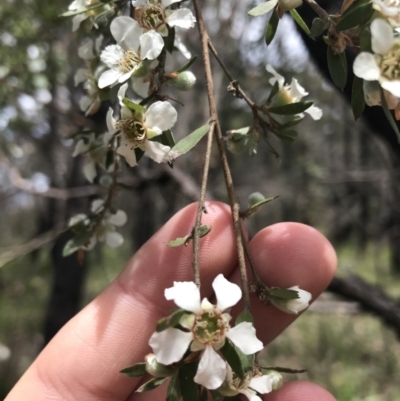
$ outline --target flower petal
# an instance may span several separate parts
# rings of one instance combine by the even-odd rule
[[[394,95],[396,97],[400,97],[400,81],[398,80],[392,80],[394,81],[389,81],[381,82],[381,84],[382,88],[388,91]]]
[[[164,295],[167,300],[173,300],[177,306],[185,310],[195,313],[201,310],[200,305],[200,292],[198,288],[194,282],[174,282],[173,287],[165,289]]]
[[[99,78],[98,83],[98,87],[101,89],[106,88],[104,87],[110,86],[116,83],[123,74],[123,73],[113,69],[111,69],[103,72]]]
[[[226,374],[226,363],[213,348],[211,345],[207,345],[199,363],[197,372],[194,378],[194,381],[199,384],[210,390],[216,389],[221,386],[225,378]]]
[[[273,390],[272,387],[272,376],[266,375],[262,375],[264,376],[256,377],[254,378],[250,381],[249,386],[250,387],[256,391],[261,394],[265,394],[270,392]]]
[[[186,332],[173,328],[169,328],[160,332],[154,332],[149,341],[149,345],[151,346],[158,362],[165,365],[169,365],[180,360],[183,356],[188,348],[193,338],[193,334],[190,332]]]
[[[370,53],[366,52],[361,52],[356,58],[353,65],[353,71],[356,76],[364,79],[368,81],[374,81],[379,79],[381,74],[380,69],[376,62],[374,55]]]
[[[86,178],[89,182],[93,183],[94,180],[97,174],[96,168],[96,164],[94,162],[90,162],[84,165],[86,166],[83,167],[83,171]]]
[[[271,65],[267,64],[266,66],[266,70],[272,74],[273,74],[275,78],[271,78],[269,81],[271,85],[274,85],[277,80],[278,83],[280,88],[282,88],[284,84],[285,80],[284,77],[277,73],[273,67]]]
[[[93,51],[93,41],[90,39],[88,39],[85,43],[78,48],[78,56],[83,59],[86,60],[90,60],[94,58],[95,57]]]
[[[112,248],[116,248],[122,245],[124,241],[123,237],[120,233],[113,231],[112,232],[108,232],[105,234],[105,238],[106,244]]]
[[[103,208],[104,202],[105,201],[101,199],[97,199],[93,201],[91,207],[91,212],[95,214],[100,213]]]
[[[82,13],[82,14],[75,15],[72,20],[72,32],[76,32],[79,28],[81,23],[86,19],[89,17],[86,13]]]
[[[303,87],[299,84],[297,79],[293,78],[290,87],[290,95],[291,97],[299,100],[308,94]]]
[[[371,45],[373,52],[381,55],[385,55],[391,48],[394,40],[392,27],[384,20],[379,18],[372,21],[371,26]]]
[[[140,36],[140,55],[142,60],[146,59],[153,60],[157,58],[160,54],[164,46],[164,41],[162,37],[158,32],[154,31],[149,31]]]
[[[109,217],[108,222],[116,226],[124,226],[127,221],[127,215],[125,211],[121,210],[117,210],[117,212]]]
[[[305,109],[305,113],[309,114],[314,120],[318,120],[322,118],[323,113],[321,109],[313,105],[306,110]]]
[[[167,24],[171,27],[173,27],[177,26],[182,28],[187,29],[191,28],[195,26],[196,20],[192,13],[189,9],[183,8],[182,9],[178,9],[168,16],[166,20]]]
[[[150,82],[146,82],[142,79],[138,78],[140,79],[134,79],[133,82],[133,90],[140,96],[144,98],[145,98],[148,96],[149,92]]]
[[[118,96],[117,94],[119,101],[120,105],[122,105],[122,101],[126,96],[126,91],[128,87],[128,83],[126,83],[122,85],[118,91]]]
[[[171,149],[170,147],[157,142],[146,140],[144,144],[140,146],[141,149],[145,151],[146,155],[153,159],[154,161],[158,163],[162,163],[167,162],[167,156]]]
[[[178,2],[182,1],[180,0],[162,0],[161,3],[163,8],[166,8],[172,4]]]
[[[169,103],[164,101],[157,101],[150,106],[147,111],[145,117],[146,118],[145,123],[146,127],[151,129],[158,128],[162,131],[168,130],[173,127],[177,119],[177,112],[173,106]]]
[[[132,167],[136,166],[137,165],[137,161],[134,149],[130,146],[128,142],[124,143],[121,142],[121,147],[120,145],[117,149],[117,153],[125,158],[126,162]]]
[[[255,333],[255,329],[251,322],[243,322],[228,330],[227,337],[246,355],[253,354],[263,349],[263,345],[261,341],[257,338]]]
[[[117,43],[121,45],[125,40],[128,35],[130,30],[138,26],[138,22],[131,18],[126,16],[122,16],[115,18],[112,22],[110,26],[110,30]],[[136,49],[139,43],[137,42]]]
[[[246,396],[249,401],[262,401],[262,400],[255,392],[248,388],[244,389],[239,389],[238,392]]]
[[[87,151],[90,147],[90,143],[86,143],[83,139],[80,139],[77,143],[74,151],[72,155],[72,157],[75,157]]]
[[[107,113],[106,120],[108,130],[111,135],[115,134],[117,132],[117,128],[116,130],[115,126],[116,121],[113,117],[113,109],[110,107]]]
[[[240,299],[242,295],[242,291],[241,291],[240,287],[235,284],[230,282],[220,273],[214,280],[212,284],[217,300],[217,308],[222,311],[227,309],[236,304]]]

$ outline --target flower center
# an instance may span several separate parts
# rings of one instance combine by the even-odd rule
[[[146,129],[144,125],[139,121],[129,118],[127,119],[123,119],[116,122],[116,128],[122,131],[128,140],[130,140],[135,146],[135,147],[141,144],[145,141],[146,137]]]
[[[400,78],[400,47],[396,47],[388,52],[387,54],[383,56],[380,64],[380,68],[383,75],[390,80],[396,80]]]
[[[225,334],[229,326],[227,324],[222,315],[219,311],[214,310],[210,310],[206,311],[203,311],[196,315],[195,322],[192,331],[194,336],[197,341],[203,344],[211,344],[216,343],[220,341],[225,338]]]
[[[118,68],[121,72],[126,73],[136,68],[140,62],[140,57],[136,52],[131,49],[124,51],[124,55],[123,56],[118,62]]]
[[[165,14],[163,8],[158,5],[153,5],[151,4],[146,7],[139,7],[135,9],[135,17],[141,27],[147,30],[156,30],[165,23]]]

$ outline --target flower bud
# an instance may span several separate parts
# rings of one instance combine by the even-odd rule
[[[298,298],[292,299],[283,298],[272,296],[269,297],[270,302],[276,307],[281,310],[287,313],[293,314],[297,314],[307,308],[312,297],[312,295],[308,292],[299,288],[300,287],[296,286],[287,289],[298,292]]]
[[[176,369],[159,363],[156,359],[154,354],[148,354],[145,358],[146,366],[145,368],[148,373],[155,377],[165,377],[172,376],[172,375]]]
[[[180,73],[179,73],[176,77],[169,80],[168,83],[179,90],[186,91],[190,90],[192,88],[196,81],[196,77],[195,76],[192,72],[188,71],[184,71]]]
[[[257,192],[250,194],[248,198],[248,203],[249,207],[251,207],[260,202],[264,200],[265,198],[260,192]]]
[[[298,7],[302,4],[302,0],[278,0],[278,5],[280,9],[284,11],[288,11],[292,9],[294,9]]]
[[[277,390],[282,387],[283,383],[283,378],[281,374],[277,371],[273,370],[269,370],[264,373],[270,378],[270,381],[272,386],[272,390]]]

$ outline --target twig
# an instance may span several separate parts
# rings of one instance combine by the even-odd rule
[[[231,208],[237,248],[240,273],[242,285],[242,289],[244,294],[244,303],[245,309],[250,310],[250,295],[242,239],[239,212],[239,207],[234,190],[232,178],[228,162],[217,112],[214,94],[213,81],[211,69],[210,58],[208,50],[209,39],[205,27],[201,11],[199,4],[199,0],[193,0],[201,41],[203,60],[205,72],[210,116],[212,121],[215,122],[215,136],[220,156],[226,185]]]
[[[331,18],[327,12],[322,8],[321,8],[315,0],[305,0],[305,1],[314,11],[322,20],[331,25],[335,26],[336,24]]]
[[[193,247],[194,257],[193,261],[194,281],[196,285],[200,288],[200,271],[199,264],[200,242],[200,230],[202,215],[205,210],[204,204],[205,200],[207,185],[209,169],[211,156],[212,142],[216,123],[213,121],[210,125],[208,133],[207,141],[207,145],[202,180],[200,197],[198,207],[194,229],[193,234]]]

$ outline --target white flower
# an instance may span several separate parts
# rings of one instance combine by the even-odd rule
[[[294,286],[287,289],[297,291],[299,297],[295,299],[285,299],[274,297],[270,297],[269,299],[274,306],[283,311],[287,313],[293,314],[297,314],[307,308],[312,297],[311,293],[308,292],[299,288],[299,286]]]
[[[119,233],[115,231],[117,229],[114,227],[120,227],[124,225],[127,221],[127,217],[126,213],[122,210],[118,210],[114,213],[109,212],[111,211],[106,211],[99,226],[96,231],[96,235],[98,240],[102,242],[105,241],[107,245],[113,248],[117,248],[123,244],[123,236]],[[93,214],[98,214],[103,212],[104,206],[104,201],[99,199],[92,202],[91,210]]]
[[[367,52],[361,52],[356,58],[353,65],[353,70],[355,75],[367,81],[379,81],[382,88],[390,92],[396,97],[400,97],[400,41],[395,39],[393,29],[387,22],[382,19],[375,19],[371,24],[371,43],[374,54]]]
[[[71,30],[74,32],[78,30],[82,22],[87,19],[90,19],[91,25],[97,28],[97,26],[95,22],[95,18],[102,14],[112,9],[107,3],[103,5],[98,7],[94,9],[75,15],[72,20],[73,25]],[[100,2],[97,0],[74,0],[70,5],[68,9],[71,11],[76,11],[80,9]]]
[[[379,12],[382,16],[387,18],[391,24],[395,27],[400,27],[400,0],[372,0],[373,4],[373,8]]]
[[[111,32],[117,43],[116,45],[110,45],[105,48],[100,57],[103,62],[107,65],[108,69],[100,76],[98,86],[101,88],[124,82],[132,76],[143,76],[147,74],[147,69],[143,61],[146,57],[151,61],[155,58],[150,58],[142,52],[143,47],[141,43],[149,40],[149,35],[142,35],[140,38],[135,30],[137,23],[130,17],[121,16],[114,19],[110,26]],[[163,41],[161,37],[161,46],[163,46]]]
[[[279,90],[278,94],[274,97],[273,101],[272,106],[280,106],[285,104],[296,103],[300,101],[303,97],[308,95],[304,88],[298,83],[297,79],[293,78],[290,85],[289,84],[285,85],[285,81],[284,77],[277,73],[273,67],[269,63],[266,67],[267,71],[275,76],[269,80],[270,84],[274,85],[277,81],[279,86]],[[313,105],[304,111],[308,114],[315,120],[319,120],[322,116],[322,110],[319,108]],[[298,116],[303,116],[303,114],[299,114]]]
[[[97,174],[96,169],[96,164],[100,165],[101,167],[106,168],[105,164],[106,156],[108,150],[107,146],[112,137],[110,133],[106,133],[101,135],[96,136],[94,133],[92,133],[79,140],[76,145],[75,149],[72,156],[75,157],[82,154],[86,154],[90,160],[84,165],[83,171],[85,176],[89,182],[93,182]]]
[[[168,36],[168,30],[167,26],[172,27],[178,27],[186,29],[194,27],[196,21],[191,11],[185,8],[181,8],[174,10],[166,10],[170,5],[182,1],[180,0],[133,0],[132,4],[135,8],[136,26],[134,30],[134,34],[140,37],[141,45],[141,54],[143,58],[154,59],[158,57],[161,52],[164,45],[163,37]]]
[[[270,371],[266,374],[262,374],[260,371],[250,372],[243,381],[235,375],[229,365],[227,365],[227,373],[225,381],[218,392],[228,397],[242,394],[246,396],[249,401],[263,401],[257,394],[267,394],[281,387],[283,383],[283,379],[279,372],[275,371]]]
[[[113,117],[113,110],[110,108],[107,114],[107,124],[110,134],[114,135],[117,131],[121,130],[121,141],[116,153],[124,157],[129,165],[133,167],[137,164],[134,148],[139,148],[155,161],[159,163],[168,161],[167,156],[171,148],[158,142],[152,141],[150,139],[162,134],[162,132],[168,130],[173,127],[177,119],[177,112],[168,102],[158,101],[150,105],[148,109],[138,105],[143,112],[138,112],[134,115],[122,102],[127,88],[127,83],[120,88],[118,96],[121,104],[121,119],[117,122]]]
[[[85,111],[85,116],[93,114],[98,110],[101,104],[99,89],[97,85],[97,81],[99,77],[104,70],[104,66],[96,64],[97,55],[93,51],[93,44],[96,53],[98,54],[103,37],[101,36],[94,42],[90,39],[85,42],[78,50],[79,57],[85,60],[86,68],[82,68],[77,71],[74,78],[75,86],[83,82],[83,86],[85,91],[85,95],[81,99],[79,103],[81,110]]]
[[[163,331],[153,333],[149,341],[158,362],[167,365],[180,361],[189,347],[192,352],[203,350],[194,381],[209,389],[215,389],[221,386],[227,374],[226,363],[216,351],[222,347],[227,338],[246,355],[254,354],[263,348],[262,342],[257,339],[253,325],[248,322],[243,322],[233,328],[229,326],[230,315],[224,311],[237,303],[241,297],[241,289],[235,284],[231,283],[220,274],[214,280],[212,285],[217,299],[217,305],[212,305],[205,297],[201,303],[199,288],[192,282],[174,282],[174,286],[165,290],[165,296],[167,300],[173,300],[177,306],[192,313],[181,319],[180,324],[189,331],[184,331],[174,328],[169,328]]]

